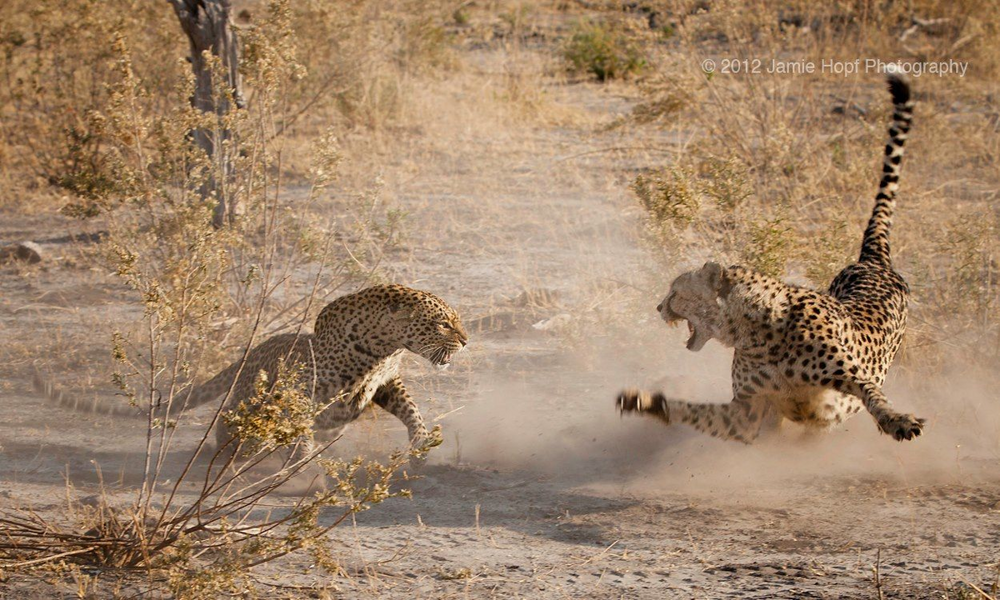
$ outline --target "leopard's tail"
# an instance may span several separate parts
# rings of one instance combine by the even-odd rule
[[[56,383],[36,366],[31,380],[35,391],[62,407],[77,412],[131,418],[147,418],[147,404],[133,404],[121,397],[116,398],[103,396],[97,391],[69,390]],[[226,392],[236,374],[238,363],[223,371],[208,381],[187,392],[178,393],[174,402],[175,407],[185,410],[210,402]],[[161,404],[154,407],[155,411],[162,412],[163,408]]]
[[[889,236],[896,200],[902,158],[906,139],[911,126],[914,104],[909,83],[901,74],[891,73],[887,78],[894,109],[889,130],[889,138],[885,148],[882,175],[873,212],[864,235],[859,262],[876,263],[886,267],[891,267]]]
[[[92,390],[88,392],[67,390],[61,387],[35,366],[32,378],[33,387],[39,393],[60,406],[78,412],[133,418],[144,417],[144,410],[138,405],[134,405],[120,399],[113,399],[100,396],[97,392]]]
[[[164,416],[168,418],[185,411],[206,404],[222,397],[228,398],[230,390],[238,397],[245,397],[252,392],[252,385],[257,373],[247,362],[252,357],[248,354],[233,363],[208,380],[194,387],[181,388],[174,396],[168,415],[166,409],[166,396],[156,403],[154,416]],[[61,406],[77,411],[108,415],[134,417],[148,417],[148,404],[144,402],[136,406],[119,399],[98,396],[92,392],[73,392],[62,389],[35,367],[33,379],[35,389]],[[293,334],[276,335],[250,352],[265,356],[280,351],[278,355],[303,360],[296,352],[305,352],[305,356],[312,356],[312,334]]]
[[[240,367],[244,364],[241,358],[210,379],[194,387],[189,394],[183,393],[178,397],[185,410],[197,407],[210,402],[227,393],[237,377],[245,377],[247,373],[241,373]]]

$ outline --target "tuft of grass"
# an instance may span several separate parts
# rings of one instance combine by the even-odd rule
[[[684,229],[694,221],[701,205],[700,196],[690,171],[677,167],[669,167],[650,174],[637,176],[631,187],[646,212],[652,229],[661,234],[671,230]]]
[[[563,50],[563,56],[572,72],[590,74],[600,81],[625,78],[639,74],[648,67],[648,61],[639,44],[621,27],[596,21],[585,20],[578,23]]]
[[[463,567],[452,570],[441,568],[438,571],[438,577],[445,581],[451,581],[468,580],[474,577],[474,572],[469,567]]]
[[[757,220],[751,223],[749,230],[748,242],[743,248],[741,255],[742,261],[747,265],[765,275],[775,278],[783,277],[788,262],[794,248],[794,231],[785,218],[779,216],[773,218]]]
[[[727,213],[732,213],[742,206],[753,194],[749,170],[746,164],[732,156],[725,158],[714,156],[709,156],[699,165],[701,177],[701,187],[703,194],[715,202],[718,208]]]

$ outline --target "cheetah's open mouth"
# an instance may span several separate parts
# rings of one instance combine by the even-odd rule
[[[686,343],[687,349],[696,352],[700,350],[707,342],[710,338],[710,336],[703,335],[691,320],[675,312],[670,308],[668,299],[667,304],[661,314],[665,322],[672,327],[679,325],[680,321],[685,321],[690,335]]]
[[[681,321],[685,321],[689,332],[689,337],[686,343],[686,349],[696,352],[701,350],[704,345],[711,339],[711,335],[704,335],[700,329],[689,319],[680,315],[673,313],[670,320],[665,319],[668,325],[672,327],[679,325]]]
[[[697,352],[701,350],[711,337],[712,336],[705,335],[688,319],[687,324],[690,336],[686,343],[687,349],[694,352]]]

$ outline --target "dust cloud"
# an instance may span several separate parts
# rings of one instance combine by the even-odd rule
[[[717,440],[683,425],[664,426],[658,419],[636,416],[619,417],[614,406],[615,393],[627,384],[660,390],[674,398],[703,402],[728,401],[730,351],[713,342],[700,353],[690,353],[683,348],[684,332],[672,331],[662,324],[645,323],[661,329],[659,339],[630,344],[628,340],[606,341],[597,353],[579,349],[564,351],[542,370],[502,374],[488,373],[476,382],[477,398],[447,425],[452,434],[441,453],[471,464],[521,470],[577,483],[610,484],[632,493],[703,492],[818,484],[835,480],[883,480],[909,484],[966,482],[985,474],[984,467],[997,460],[1000,407],[987,387],[987,378],[956,370],[925,381],[915,371],[890,377],[886,392],[897,408],[928,419],[924,434],[913,442],[899,442],[879,433],[873,419],[861,412],[845,424],[826,433],[807,432],[803,427],[787,421],[772,435],[763,435],[752,445]]]

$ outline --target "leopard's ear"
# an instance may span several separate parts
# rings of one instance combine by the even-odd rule
[[[415,315],[415,309],[409,304],[400,300],[392,300],[388,305],[389,312],[395,320],[404,321],[409,321],[413,319]]]
[[[726,298],[729,294],[732,288],[732,283],[730,280],[726,269],[716,262],[710,261],[705,263],[702,270],[710,286],[716,291],[717,297],[722,298]]]

